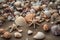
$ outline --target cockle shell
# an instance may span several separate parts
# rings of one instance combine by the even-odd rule
[[[22,27],[27,26],[26,20],[21,16],[17,18],[16,17],[15,24],[18,26],[24,26]]]
[[[22,34],[18,32],[15,32],[14,35],[16,38],[21,38],[22,36]]]
[[[10,32],[6,32],[2,35],[0,36],[7,39],[12,37],[10,36],[12,36]]]
[[[52,33],[55,35],[60,35],[60,25],[53,25],[51,28]]]
[[[43,26],[43,30],[46,31],[50,30],[49,29],[49,28],[48,24],[44,24]]]
[[[45,34],[41,32],[39,32],[32,38],[37,39],[41,39],[45,38]]]
[[[28,35],[32,34],[33,32],[34,31],[28,30]]]
[[[32,22],[32,21],[35,16],[35,14],[33,13],[28,13],[30,14],[26,14],[25,19],[28,23],[31,22]]]
[[[6,30],[1,28],[0,31],[1,35],[2,34],[6,32]]]

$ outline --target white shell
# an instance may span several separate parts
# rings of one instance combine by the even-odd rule
[[[43,39],[45,36],[45,34],[41,32],[39,32],[32,38],[39,39]]]
[[[22,36],[22,34],[18,32],[15,32],[14,35],[16,38],[21,38]]]
[[[27,26],[27,24],[25,20],[21,15],[20,17],[16,18],[15,22],[17,26],[23,26],[21,27]]]
[[[21,3],[22,2],[18,1],[13,4],[17,7],[19,7]]]
[[[19,15],[21,13],[17,11],[16,12],[15,10],[14,15]]]
[[[28,30],[28,35],[32,34],[33,32],[34,31]]]
[[[44,13],[48,18],[49,16],[50,18],[51,14],[49,10],[45,10]]]

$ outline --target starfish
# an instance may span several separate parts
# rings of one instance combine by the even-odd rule
[[[40,23],[39,25],[38,20],[34,19],[33,19],[31,23],[30,22],[29,26],[33,25],[34,27],[35,29],[37,24],[39,27]]]
[[[11,33],[14,29],[15,30],[19,31],[19,30],[15,24],[14,23],[13,25],[9,26],[8,30],[9,28]]]

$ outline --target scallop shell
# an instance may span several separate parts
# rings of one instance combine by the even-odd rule
[[[6,38],[7,39],[12,37],[10,36],[12,36],[10,32],[6,32],[0,37]]]
[[[15,24],[18,26],[24,26],[22,27],[27,26],[26,20],[21,16],[17,18],[16,17]]]
[[[22,34],[18,32],[15,32],[14,35],[16,38],[21,38],[22,36]]]
[[[41,39],[45,38],[45,34],[41,32],[39,32],[32,38],[37,39]]]

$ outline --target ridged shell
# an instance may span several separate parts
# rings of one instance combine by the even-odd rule
[[[21,16],[17,18],[16,17],[15,24],[18,26],[26,26],[27,24],[25,19]]]

